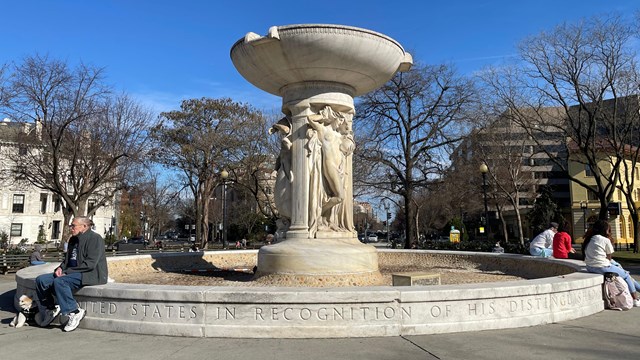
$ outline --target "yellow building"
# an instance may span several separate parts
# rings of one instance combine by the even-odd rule
[[[570,184],[571,200],[571,208],[574,231],[573,235],[575,242],[582,243],[584,235],[589,226],[598,219],[598,215],[600,210],[600,203],[594,193],[589,191],[583,187],[572,181]],[[612,237],[614,241],[619,244],[633,244],[633,225],[625,197],[621,190],[616,189],[609,205],[614,208],[619,208],[620,211],[618,215],[615,210],[610,212],[609,222],[611,226]],[[570,160],[568,169],[570,175],[587,184],[595,186],[595,179],[589,166],[578,162],[574,160]],[[635,174],[635,190],[633,193],[633,198],[636,209],[640,206],[640,169],[636,169]],[[598,164],[599,168],[605,171],[611,171],[612,165],[612,161],[603,158]]]

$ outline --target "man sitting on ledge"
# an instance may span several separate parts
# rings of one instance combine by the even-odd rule
[[[70,226],[72,235],[68,243],[68,249],[64,260],[52,273],[39,275],[36,279],[36,290],[39,301],[39,310],[43,316],[40,326],[45,327],[49,325],[60,312],[69,318],[64,328],[65,332],[74,331],[85,316],[86,310],[80,308],[72,293],[84,286],[90,285],[107,284],[108,271],[105,253],[105,245],[102,237],[91,230],[93,223],[89,217],[74,217]],[[53,295],[55,295],[59,306],[54,303]]]

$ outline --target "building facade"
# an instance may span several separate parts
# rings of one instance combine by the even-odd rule
[[[24,145],[16,141],[16,134],[23,132],[27,134],[35,134],[36,130],[35,126],[4,119],[0,124],[0,179],[0,235],[4,233],[7,237],[8,246],[15,246],[21,244],[32,244],[37,242],[57,245],[62,241],[63,227],[69,225],[64,223],[64,218],[62,210],[64,202],[61,198],[51,192],[40,189],[27,182],[11,177],[11,169],[19,165],[11,161],[17,157],[11,155],[25,151]],[[111,205],[97,209],[95,214],[92,218],[95,224],[94,230],[103,236],[108,235],[113,229],[113,221],[115,214],[114,207]],[[89,199],[86,208],[90,209],[96,205],[96,200]]]
[[[585,234],[588,229],[598,218],[601,204],[595,194],[574,182],[571,182],[571,196],[572,202],[571,206],[572,218],[574,226],[573,239],[578,243],[582,243]],[[634,226],[625,196],[619,188],[617,188],[609,204],[609,222],[611,226],[611,236],[614,242],[622,245],[633,244]],[[572,176],[588,185],[595,186],[595,178],[589,166],[573,159],[569,164],[569,171]],[[636,209],[640,208],[640,169],[636,167],[634,183],[635,188],[632,194],[634,205]],[[602,160],[598,162],[598,166],[603,172],[611,171],[613,161],[603,154]],[[622,186],[622,182],[619,178],[616,188]],[[632,165],[627,159],[627,167]]]

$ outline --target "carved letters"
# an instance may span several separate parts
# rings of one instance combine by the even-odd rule
[[[206,308],[207,313],[206,320],[211,322],[228,321],[237,321],[254,323],[279,322],[287,323],[294,322],[327,322],[404,321],[411,323],[428,321],[445,322],[455,318],[500,318],[506,315],[549,312],[569,307],[581,307],[600,300],[599,293],[591,288],[543,296],[535,295],[518,298],[492,299],[481,301],[458,301],[429,303],[395,304],[385,304],[362,306],[343,306],[267,305],[243,305],[190,304],[150,303],[131,303],[127,304],[104,301],[85,301],[83,307],[98,317],[129,317],[142,320],[161,321],[182,320],[187,321],[204,317]]]

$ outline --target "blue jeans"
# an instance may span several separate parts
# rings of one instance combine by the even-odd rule
[[[74,291],[82,287],[82,277],[81,273],[72,273],[58,277],[54,277],[53,273],[39,275],[36,279],[36,291],[41,309],[46,308],[51,308],[55,305],[53,295],[55,295],[57,302],[60,306],[62,315],[66,315],[78,309],[78,305],[73,295]]]
[[[603,274],[607,272],[612,272],[617,274],[624,279],[628,286],[629,290],[632,295],[636,292],[640,292],[640,284],[634,279],[630,276],[628,272],[623,269],[620,265],[615,265],[612,261],[612,265],[605,267],[596,267],[586,266],[587,271],[592,273],[596,273]]]
[[[530,254],[534,256],[538,256],[546,258],[551,257],[553,253],[553,250],[549,248],[539,248],[533,247],[531,248],[530,249]]]

